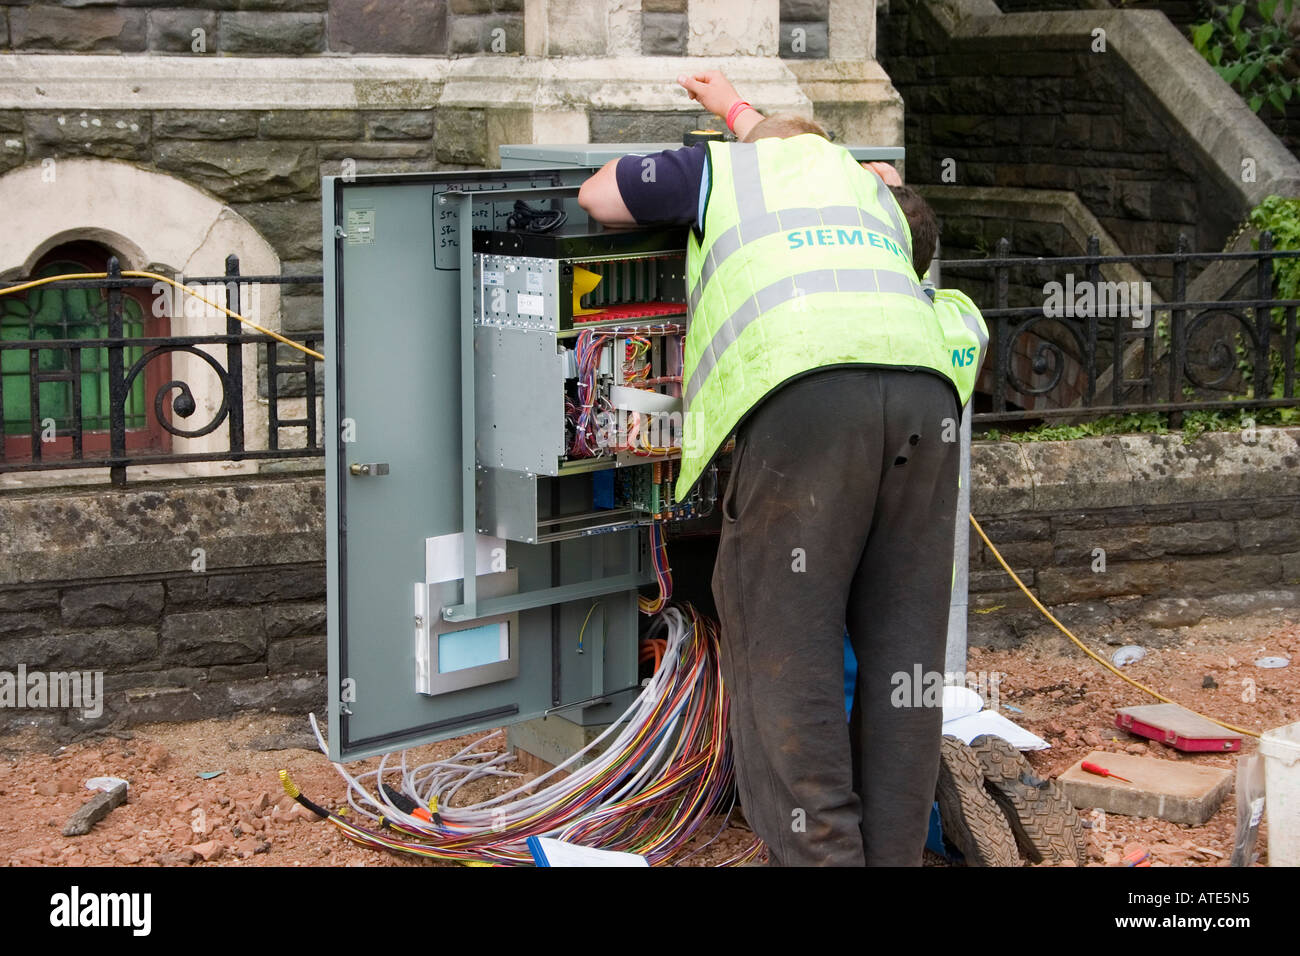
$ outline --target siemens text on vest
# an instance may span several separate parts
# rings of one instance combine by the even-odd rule
[[[795,230],[786,234],[787,241],[791,250],[809,246],[848,245],[864,245],[864,241],[874,247],[888,250],[910,264],[911,256],[889,237],[873,232],[865,231],[861,228],[843,229],[820,228],[814,229]]]

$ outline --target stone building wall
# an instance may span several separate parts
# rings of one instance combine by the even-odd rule
[[[320,176],[493,167],[502,142],[679,141],[683,132],[710,121],[671,82],[681,68],[725,67],[748,97],[764,108],[815,113],[844,140],[892,145],[901,140],[901,103],[874,59],[874,3],[854,0],[642,0],[385,0],[142,0],[124,5],[0,0],[0,154],[0,171],[80,156],[121,161],[179,178],[225,203],[270,241],[288,273],[320,270]],[[304,295],[286,294],[282,326],[291,332],[321,328],[319,293]],[[829,65],[834,76],[811,72],[806,81],[782,64],[785,56]],[[2,275],[21,264],[0,261]]]
[[[495,40],[509,52],[523,52],[524,0],[386,0],[381,5],[365,0],[137,0],[129,5],[91,5],[82,0],[5,0],[0,3],[0,52],[105,52],[131,54],[190,54],[299,56],[317,54],[367,54],[444,55],[482,52]]]
[[[881,22],[880,59],[907,104],[908,177],[916,183],[1074,192],[1126,253],[1173,251],[1180,231],[1189,234],[1194,250],[1218,249],[1256,201],[1269,191],[1294,189],[1300,178],[1300,165],[1191,49],[1185,37],[1156,11],[1089,10],[1005,13],[989,0],[893,0]],[[1106,50],[1095,49],[1098,29],[1105,30]]]
[[[90,157],[125,161],[170,174],[206,191],[247,221],[275,248],[286,274],[320,272],[321,253],[320,177],[350,169],[358,174],[485,166],[489,164],[485,110],[411,108],[391,110],[0,110],[0,171],[49,158]],[[321,289],[288,286],[281,302],[281,328],[294,332],[322,329]]]
[[[1173,249],[1180,231],[1205,241],[1228,232],[1227,208],[1202,209],[1197,164],[1179,137],[1176,123],[1142,100],[1137,79],[1118,57],[1104,58],[1105,69],[1085,44],[1032,51],[999,47],[949,49],[916,28],[911,2],[895,0],[882,34],[881,59],[907,105],[905,140],[909,146],[908,173],[913,182],[1075,191],[1126,251],[1145,252]],[[944,179],[946,163],[954,178]]]

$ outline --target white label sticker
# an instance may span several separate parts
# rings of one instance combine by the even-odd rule
[[[346,236],[348,245],[374,244],[375,212],[373,208],[349,210],[347,214]]]
[[[485,271],[483,273],[483,281],[485,285],[499,286],[504,284],[504,273],[500,271]]]
[[[540,316],[544,314],[544,298],[540,295],[518,294],[516,310],[518,314]]]
[[[1256,798],[1250,802],[1251,813],[1249,822],[1249,826],[1253,827],[1257,826],[1262,818],[1265,807],[1265,798]]]
[[[542,273],[529,271],[526,277],[526,288],[529,293],[540,293],[544,291]]]

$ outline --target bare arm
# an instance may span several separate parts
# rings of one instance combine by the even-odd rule
[[[614,160],[604,165],[581,186],[578,198],[579,205],[593,219],[607,225],[636,225],[637,221],[628,208],[618,186],[616,168],[618,161]],[[677,82],[686,89],[690,97],[712,113],[725,121],[727,113],[740,98],[731,84],[721,72],[716,70],[678,76]],[[739,139],[743,140],[746,134],[764,118],[750,106],[734,117],[734,131]]]
[[[619,160],[611,160],[582,184],[578,197],[579,206],[593,219],[606,225],[635,225],[636,221],[628,209],[618,188],[615,168]]]
[[[689,96],[710,112],[725,122],[728,112],[735,103],[742,99],[721,71],[712,70],[691,74],[678,75],[677,82],[687,91]],[[749,106],[734,118],[733,130],[738,140],[743,141],[752,128],[765,118],[756,110]]]

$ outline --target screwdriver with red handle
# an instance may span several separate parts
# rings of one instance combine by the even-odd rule
[[[1126,782],[1132,783],[1132,781],[1094,763],[1084,760],[1081,764],[1081,769],[1086,772],[1105,777],[1111,777]]]

